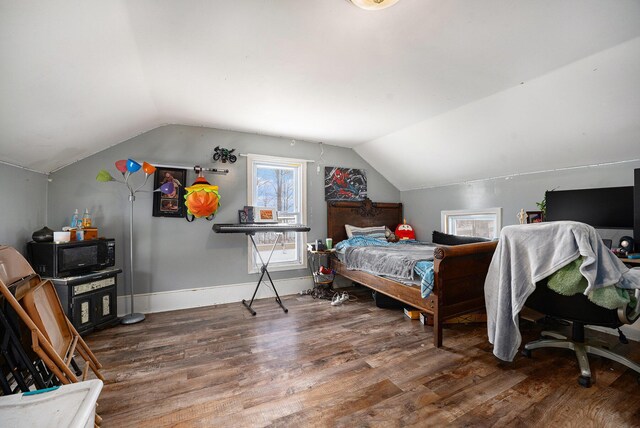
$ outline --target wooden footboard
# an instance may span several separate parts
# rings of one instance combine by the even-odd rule
[[[434,288],[433,293],[437,302],[434,314],[434,344],[437,348],[442,346],[442,329],[444,320],[468,313],[485,311],[484,290],[484,283],[493,254],[497,245],[497,241],[486,242],[453,246],[439,246],[434,252]]]
[[[437,348],[442,346],[442,329],[444,320],[468,313],[484,311],[484,281],[498,241],[451,246],[443,246],[437,247],[434,253],[434,290],[426,300],[421,297],[420,288],[416,286],[408,286],[385,278],[359,271],[348,270],[345,265],[336,259],[332,259],[332,267],[339,275],[403,302],[432,315],[434,319],[434,344]]]

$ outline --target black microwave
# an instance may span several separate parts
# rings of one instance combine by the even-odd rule
[[[96,239],[95,240],[75,241],[63,243],[45,242],[28,242],[27,247],[28,259],[36,273],[44,277],[58,278],[82,274],[110,267],[115,265],[115,239]]]

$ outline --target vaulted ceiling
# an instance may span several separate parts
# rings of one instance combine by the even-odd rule
[[[343,0],[302,1],[298,0],[46,0],[0,0],[0,160],[47,173],[163,124],[176,123],[251,132],[352,147],[401,190],[517,173],[640,158],[640,2],[636,0],[401,0],[391,8],[376,12],[364,11]]]

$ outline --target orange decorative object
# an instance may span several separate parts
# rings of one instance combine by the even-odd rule
[[[406,223],[406,219],[404,219],[403,224],[398,225],[395,231],[395,234],[398,239],[403,240],[410,240],[408,239],[414,240],[416,239],[414,230],[413,229],[410,225]]]
[[[215,186],[208,183],[204,177],[199,176],[190,187],[186,187],[185,204],[187,208],[187,215],[190,215],[195,218],[205,218],[211,220],[219,208],[219,204],[220,196],[218,192],[218,186]]]
[[[156,167],[144,161],[142,167],[144,172],[149,175],[153,174],[156,170]]]

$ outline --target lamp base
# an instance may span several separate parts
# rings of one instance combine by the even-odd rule
[[[122,317],[121,321],[121,325],[122,324],[126,325],[133,324],[143,321],[145,319],[145,315],[140,313],[133,313]]]

